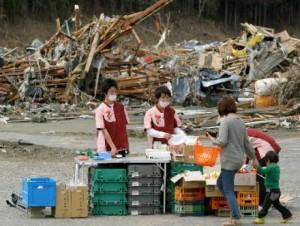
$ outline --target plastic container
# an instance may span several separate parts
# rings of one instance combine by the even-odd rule
[[[109,192],[123,193],[128,191],[127,184],[128,183],[120,182],[100,182],[94,181],[92,184],[92,189],[91,189],[93,193],[101,193],[106,192],[111,193]]]
[[[92,208],[92,214],[95,215],[99,215],[116,216],[123,216],[128,214],[128,211],[126,205],[97,205]]]
[[[161,204],[160,195],[145,195],[133,196],[129,195],[128,200],[128,205],[131,206],[161,206]]]
[[[184,204],[176,202],[175,205],[175,213],[182,215],[192,215],[201,216],[205,215],[205,206],[204,202],[202,202],[191,204]]]
[[[259,202],[259,199],[256,191],[250,191],[246,192],[237,192],[237,201],[240,206],[258,206]]]
[[[139,215],[153,215],[160,214],[162,213],[162,209],[161,207],[149,206],[129,206],[128,209],[129,214],[132,215],[136,216]]]
[[[196,164],[203,166],[209,166],[211,167],[215,165],[220,149],[218,146],[205,146],[203,145],[199,142],[198,141],[195,145],[194,159]]]
[[[200,189],[184,189],[177,186],[175,190],[175,200],[178,201],[203,201],[205,198],[205,192],[204,190],[199,188]]]
[[[273,96],[256,96],[255,99],[255,107],[257,108],[261,108],[273,106],[277,105],[277,99]]]
[[[110,182],[127,182],[127,170],[125,169],[106,169],[102,168],[96,169],[92,168],[94,169],[91,169],[91,176],[93,181]]]
[[[199,171],[203,172],[203,167],[192,163],[179,163],[173,162],[170,164],[171,176],[172,177],[185,171]]]
[[[113,157],[112,156],[111,152],[101,151],[102,152],[97,152],[93,157],[94,160],[109,160]]]
[[[216,210],[220,208],[229,208],[228,204],[225,198],[223,197],[212,197],[210,200],[210,207],[212,210]]]
[[[100,194],[97,194],[92,197],[92,201],[94,205],[122,205],[127,204],[127,193],[104,193]]]
[[[33,178],[23,177],[22,180],[22,200],[23,204],[27,207],[52,207],[56,206],[56,181],[50,178],[43,177],[39,177]]]
[[[129,187],[133,187],[150,186],[161,186],[162,184],[162,178],[129,178],[128,185]]]
[[[247,216],[250,217],[256,217],[258,214],[258,206],[241,206],[239,207],[240,211],[240,214],[245,217]]]
[[[156,165],[152,164],[132,164],[128,165],[128,177],[131,178],[149,177],[161,177],[162,175],[161,169]]]
[[[161,191],[161,186],[149,186],[145,187],[129,187],[129,192],[128,190],[129,195],[133,196],[144,195],[155,195],[155,194],[159,195]]]

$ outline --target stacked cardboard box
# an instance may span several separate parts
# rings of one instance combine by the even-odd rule
[[[55,218],[83,218],[88,217],[88,189],[87,185],[65,186],[67,185],[59,185],[57,186],[56,197]]]

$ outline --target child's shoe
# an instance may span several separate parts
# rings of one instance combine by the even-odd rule
[[[284,223],[288,223],[292,220],[292,216],[291,216],[287,218],[286,218],[281,221],[281,223],[286,224]]]
[[[256,217],[258,218],[254,218],[256,219],[251,223],[256,224],[264,224],[265,222],[264,218],[260,218]]]

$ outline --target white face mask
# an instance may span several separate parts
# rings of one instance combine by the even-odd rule
[[[117,95],[109,95],[108,98],[108,100],[113,102],[117,100]]]
[[[170,101],[159,101],[159,105],[161,108],[165,108],[170,105]]]

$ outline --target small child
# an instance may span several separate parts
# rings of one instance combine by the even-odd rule
[[[270,151],[266,153],[265,158],[267,166],[266,167],[262,167],[258,166],[258,172],[261,174],[265,175],[265,185],[267,192],[266,197],[265,197],[262,209],[259,213],[257,218],[252,222],[255,224],[265,224],[264,217],[267,215],[268,211],[272,204],[281,214],[283,218],[282,222],[280,223],[288,223],[292,218],[292,214],[286,207],[282,206],[279,200],[281,193],[279,185],[280,175],[280,168],[277,163],[278,163],[279,159],[277,154],[273,151]]]

